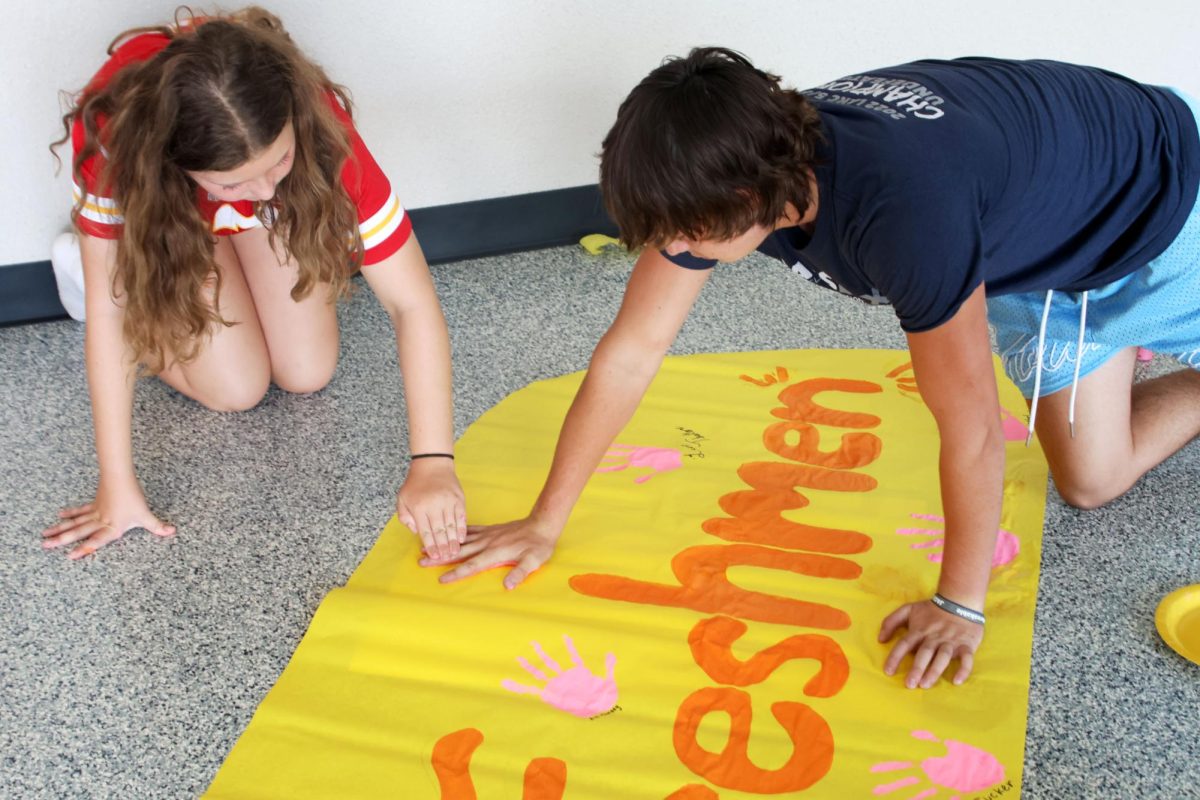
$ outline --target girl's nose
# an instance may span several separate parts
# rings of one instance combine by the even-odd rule
[[[276,183],[267,177],[255,182],[252,186],[253,199],[260,202],[264,202],[268,201],[275,195]]]

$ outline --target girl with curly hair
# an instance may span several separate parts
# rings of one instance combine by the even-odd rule
[[[338,354],[336,300],[347,291],[351,275],[359,269],[394,323],[409,415],[411,467],[396,500],[399,519],[420,535],[427,551],[452,558],[465,534],[465,499],[454,469],[450,351],[447,330],[426,262],[404,209],[353,126],[349,96],[297,48],[276,16],[253,6],[233,14],[177,18],[175,25],[132,29],[113,40],[107,61],[64,116],[65,140],[72,141],[75,200],[72,218],[79,235],[86,297],[86,357],[100,475],[94,501],[59,513],[63,521],[43,532],[45,548],[74,545],[70,557],[83,557],[137,527],[165,537],[176,530],[151,512],[134,469],[131,442],[132,388],[140,370],[157,376],[176,390],[214,410],[235,411],[255,407],[272,382],[287,392],[320,391],[332,378]]]

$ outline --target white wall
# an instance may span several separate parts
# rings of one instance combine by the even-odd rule
[[[649,0],[645,2],[561,0],[457,0],[445,3],[262,0],[283,19],[302,47],[354,93],[361,132],[410,208],[595,183],[597,150],[622,98],[664,55],[682,53],[697,44],[721,44],[740,50],[801,88],[852,72],[919,58],[976,55],[1054,58],[1104,66],[1148,82],[1169,83],[1200,95],[1200,7],[1195,0],[1150,0],[1136,4],[1106,0],[1011,0],[983,3],[960,0],[815,2],[808,0]],[[0,220],[0,264],[44,260],[53,235],[68,224],[69,180],[65,172],[56,177],[45,144],[58,135],[58,89],[79,89],[101,62],[108,40],[125,27],[169,19],[175,2],[44,0],[10,4],[0,44],[4,123],[0,128]]]

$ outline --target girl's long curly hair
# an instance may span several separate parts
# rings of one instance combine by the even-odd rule
[[[106,164],[94,192],[114,198],[125,220],[118,246],[113,294],[124,307],[124,335],[137,360],[154,373],[165,367],[168,353],[182,362],[194,358],[213,325],[230,325],[219,311],[220,275],[214,259],[215,236],[197,210],[197,186],[186,171],[230,171],[249,161],[275,141],[290,120],[296,139],[293,167],[270,201],[256,204],[255,213],[299,265],[299,277],[290,294],[296,301],[308,295],[318,283],[331,286],[333,298],[344,293],[364,254],[355,208],[340,178],[351,148],[348,130],[334,113],[334,98],[351,115],[349,94],[299,51],[276,16],[256,6],[232,13],[194,18],[189,9],[181,9],[174,26],[135,28],[120,34],[107,49],[111,56],[119,42],[132,35],[153,32],[171,39],[167,46],[151,58],[122,67],[103,88],[85,88],[63,118],[65,134],[51,149],[69,140],[74,123],[82,125],[83,143],[72,163],[77,186],[86,187],[82,166],[102,149]],[[76,227],[86,197],[80,197],[71,214]]]

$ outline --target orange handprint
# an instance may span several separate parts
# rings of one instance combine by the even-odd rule
[[[501,683],[505,689],[520,694],[531,694],[539,697],[547,704],[581,718],[592,718],[613,710],[617,706],[618,692],[614,677],[616,658],[614,654],[608,653],[605,660],[606,676],[602,678],[594,674],[587,668],[569,636],[564,633],[563,640],[574,666],[564,671],[560,665],[549,656],[537,640],[530,643],[550,675],[546,674],[523,657],[517,657],[517,661],[531,676],[545,683],[542,688],[522,684],[506,679]]]
[[[622,471],[629,468],[649,468],[651,472],[636,477],[633,483],[642,484],[656,475],[678,469],[682,466],[682,457],[679,451],[674,449],[613,444],[606,453],[595,473]]]
[[[899,366],[887,373],[886,377],[895,379],[895,384],[901,395],[911,399],[920,400],[920,393],[917,384],[911,360]]]
[[[785,367],[779,366],[774,373],[765,374],[761,379],[744,374],[738,376],[742,380],[754,384],[761,387],[765,387],[780,383],[786,382],[789,378],[789,374]]]
[[[993,556],[992,568],[997,569],[1010,563],[1018,556],[1020,549],[1019,538],[1014,534],[1001,528],[998,532],[995,550]],[[918,542],[910,545],[910,549],[916,550],[938,548],[944,545],[944,538],[939,538],[946,532],[942,529],[924,528],[901,528],[896,530],[897,535],[914,536],[940,537]],[[946,520],[941,516],[912,513],[911,518],[926,520],[944,524]],[[941,563],[944,557],[941,548],[929,554],[927,558],[930,562]]]
[[[923,779],[911,774],[889,783],[877,785],[872,792],[877,796],[886,795],[924,782],[927,787],[912,795],[905,795],[905,800],[925,800],[938,796],[942,788],[954,792],[977,792],[997,785],[1004,780],[1004,768],[993,755],[971,745],[952,740],[944,740],[947,752],[944,756],[927,758],[920,763],[919,768],[924,774]],[[871,767],[871,773],[889,773],[912,769],[915,765],[906,761],[878,763]],[[931,732],[918,730],[911,734],[915,738],[937,743],[939,739]],[[960,800],[960,794],[950,794],[946,800]]]

